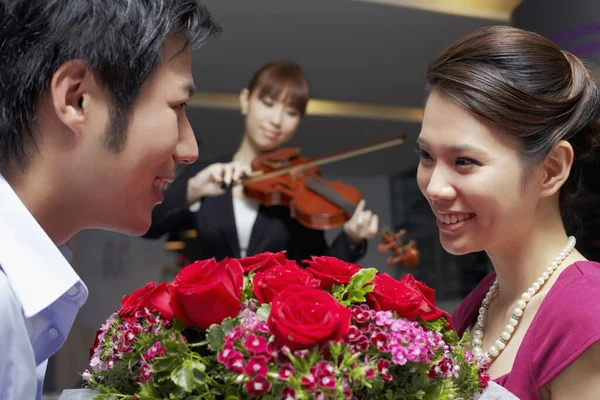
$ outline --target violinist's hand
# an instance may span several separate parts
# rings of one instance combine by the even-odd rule
[[[361,245],[363,241],[372,238],[377,233],[379,226],[378,216],[370,211],[365,209],[365,202],[364,199],[359,202],[353,215],[345,224],[343,228],[346,234],[352,243],[357,246]]]
[[[188,180],[187,191],[187,198],[188,204],[193,204],[199,201],[204,197],[211,196],[217,196],[226,193],[221,184],[229,185],[234,181],[239,179],[244,175],[250,175],[252,171],[249,166],[245,166],[236,161],[228,163],[217,163],[209,165],[193,177]]]

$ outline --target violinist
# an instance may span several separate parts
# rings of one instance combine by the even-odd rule
[[[151,227],[144,237],[157,238],[169,233],[170,239],[180,240],[180,233],[189,230],[196,231],[194,238],[189,239],[182,252],[189,261],[214,257],[219,260],[228,257],[245,257],[268,251],[275,252],[286,250],[286,256],[299,262],[313,255],[330,255],[354,263],[365,255],[368,240],[377,233],[379,224],[377,215],[365,209],[365,203],[362,199],[330,247],[326,242],[323,231],[307,228],[291,217],[289,209],[281,206],[265,207],[245,197],[243,185],[234,185],[230,191],[223,188],[252,173],[251,163],[257,156],[277,149],[284,145],[292,138],[303,119],[309,98],[309,84],[301,68],[293,61],[281,60],[267,63],[256,71],[249,84],[240,94],[241,111],[245,118],[242,140],[237,150],[209,163],[197,162],[187,167],[165,191],[164,202],[154,208]]]

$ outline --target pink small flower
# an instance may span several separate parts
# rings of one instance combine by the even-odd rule
[[[351,325],[348,332],[347,337],[348,341],[351,342],[355,342],[357,341],[363,336],[361,332],[356,326],[352,325]]]
[[[316,365],[316,370],[318,375],[324,375],[322,374],[328,375],[332,375],[335,370],[335,368],[330,364],[326,361],[319,361]]]
[[[328,400],[329,398],[324,393],[320,391],[316,391],[315,394],[314,399],[317,400]]]
[[[232,341],[242,337],[243,333],[242,328],[238,326],[227,332],[225,338],[230,340]]]
[[[381,358],[377,361],[377,368],[380,374],[387,374],[390,366],[391,366],[391,362],[385,359]]]
[[[268,365],[266,365],[266,361],[264,357],[256,356],[251,358],[246,366],[244,371],[246,375],[250,377],[255,376],[261,378],[265,378],[269,370]]]
[[[305,388],[305,389],[309,391],[313,391],[316,387],[316,379],[313,373],[311,372],[301,378],[301,383]]]
[[[279,370],[278,375],[280,379],[285,380],[289,379],[293,374],[294,372],[294,370],[290,364],[286,364]]]
[[[343,393],[344,397],[349,399],[352,398],[353,394],[349,384],[349,380],[348,376],[344,376],[343,379],[342,383]]]
[[[249,335],[246,339],[244,343],[244,347],[252,353],[262,353],[267,351],[267,341],[265,337],[261,336]]]
[[[295,400],[296,398],[296,391],[292,388],[288,387],[284,387],[282,391],[282,400]]]
[[[152,372],[150,366],[145,362],[143,362],[142,365],[140,372],[140,376],[139,376],[142,382],[148,382],[152,377]]]
[[[271,387],[271,383],[267,380],[263,378],[258,378],[258,377],[253,380],[246,383],[246,389],[249,394],[253,396],[257,397],[261,396],[265,394],[269,391]]]
[[[164,356],[166,353],[166,349],[161,345],[160,341],[158,341],[152,345],[146,354],[147,354],[148,358],[151,359],[158,357]]]
[[[89,382],[89,381],[91,377],[91,373],[86,369],[82,374],[82,379],[85,381]]]
[[[239,374],[244,372],[245,366],[245,360],[242,355],[238,352],[239,354],[230,359],[229,365],[226,365],[226,367],[234,372]]]
[[[370,342],[381,352],[389,352],[388,338],[386,334],[384,332],[380,332],[378,333],[374,333],[371,338]]]
[[[319,377],[319,381],[318,383],[321,388],[333,390],[336,388],[336,380],[334,376],[332,375],[324,375]]]

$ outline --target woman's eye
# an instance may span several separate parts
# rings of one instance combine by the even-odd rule
[[[295,117],[299,115],[299,113],[295,110],[290,110],[289,112],[288,110],[288,115],[292,117]]]
[[[273,106],[273,102],[269,100],[262,100],[263,104],[268,107],[272,107]]]
[[[456,165],[459,166],[477,166],[481,165],[480,163],[472,159],[463,157],[460,157],[456,159]]]

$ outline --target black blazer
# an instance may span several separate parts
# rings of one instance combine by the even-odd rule
[[[219,196],[203,198],[199,212],[191,212],[187,203],[187,181],[204,168],[214,162],[229,162],[232,158],[232,153],[209,163],[197,162],[184,168],[176,179],[165,192],[165,201],[153,209],[151,226],[144,238],[158,238],[168,233],[170,240],[181,240],[181,233],[194,228],[197,232],[196,238],[186,239],[186,247],[180,252],[190,261],[215,257],[218,261],[226,257],[240,257],[239,243],[235,221],[231,191]],[[323,231],[313,230],[305,227],[290,217],[288,208],[277,206],[266,207],[261,205],[253,227],[247,253],[247,257],[266,251],[276,252],[287,249],[286,257],[300,263],[314,255],[326,255],[336,257],[349,262],[355,262],[364,256],[367,248],[366,240],[357,248],[351,245],[347,236],[342,230],[329,248],[326,242]]]

